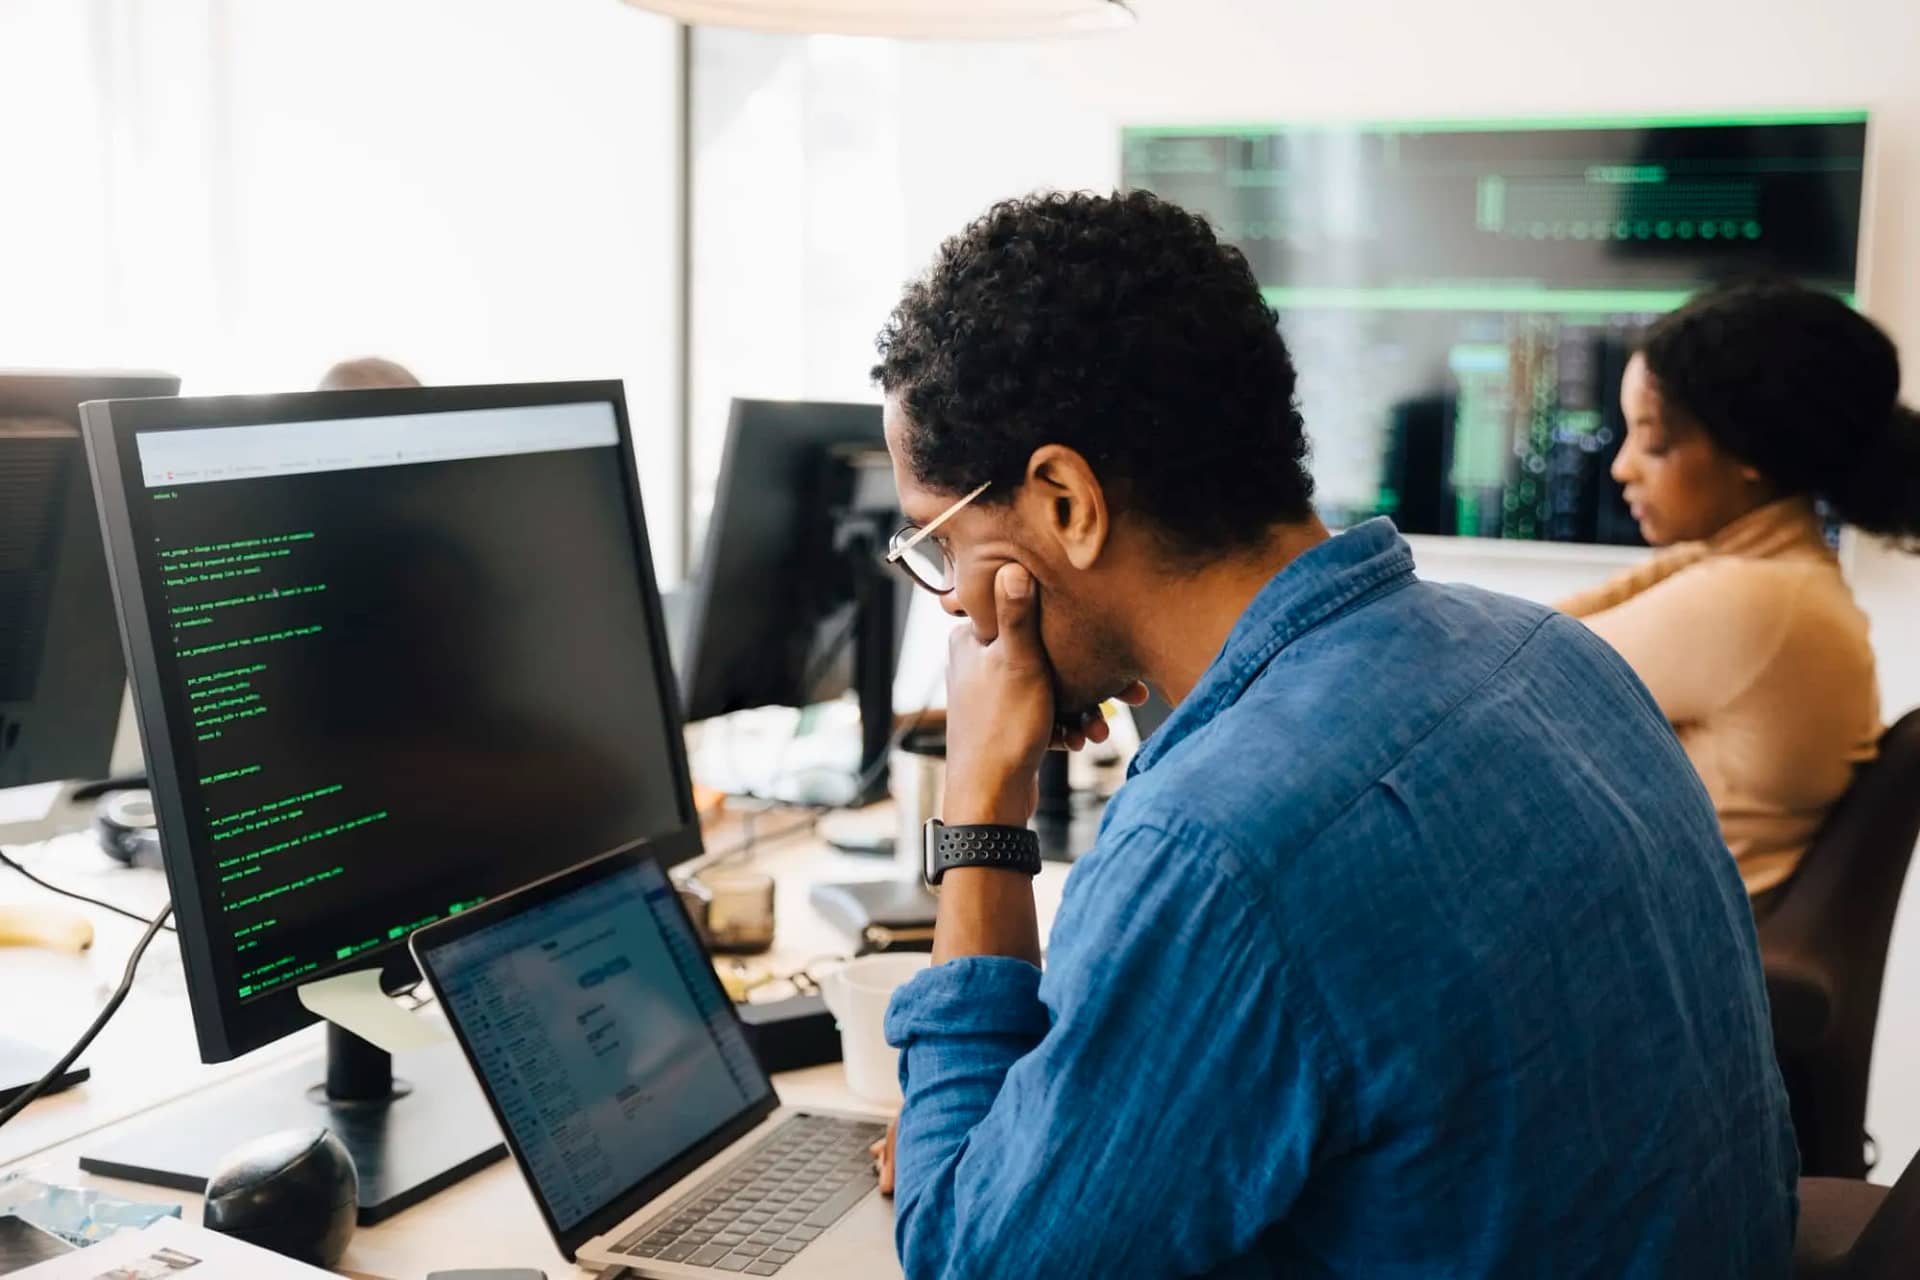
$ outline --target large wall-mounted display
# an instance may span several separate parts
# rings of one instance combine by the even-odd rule
[[[1622,436],[1617,387],[1637,329],[1705,284],[1752,274],[1785,274],[1850,297],[1855,286],[1867,127],[1865,113],[1805,113],[1747,117],[1134,128],[1124,131],[1123,181],[1209,215],[1222,235],[1246,252],[1296,357],[1323,515],[1337,525],[1386,513],[1406,532],[1587,543],[1638,544],[1638,533],[1606,472]]]

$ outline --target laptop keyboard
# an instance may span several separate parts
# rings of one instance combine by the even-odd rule
[[[682,1199],[666,1214],[617,1243],[615,1251],[629,1256],[757,1276],[776,1275],[787,1261],[831,1226],[878,1184],[869,1148],[884,1135],[884,1125],[803,1114],[788,1119],[725,1170]]]

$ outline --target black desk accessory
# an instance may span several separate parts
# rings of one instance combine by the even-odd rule
[[[858,955],[889,951],[931,951],[938,902],[917,878],[814,885],[808,899],[826,920],[854,941]]]
[[[313,1266],[330,1269],[342,1256],[357,1224],[358,1176],[346,1147],[327,1129],[281,1131],[248,1144],[226,1155],[206,1186],[204,1226]]]
[[[4,1106],[23,1090],[35,1082],[55,1063],[57,1055],[53,1052],[16,1041],[0,1038],[0,1106]],[[42,1096],[58,1092],[88,1079],[90,1075],[89,1067],[75,1065],[57,1079]]]
[[[767,1072],[775,1073],[842,1060],[842,1050],[837,1026],[820,993],[808,993],[781,1000],[736,1005],[749,1041]]]

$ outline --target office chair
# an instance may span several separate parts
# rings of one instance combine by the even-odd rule
[[[1911,1280],[1920,1264],[1920,1159],[1913,1159],[1892,1189],[1857,1180],[1813,1177],[1799,1180],[1800,1212],[1794,1252],[1794,1280]]]
[[[1758,927],[1771,1007],[1776,1051],[1789,1095],[1804,1175],[1820,1178],[1863,1178],[1867,1170],[1864,1124],[1869,1071],[1889,937],[1903,882],[1920,833],[1920,709],[1902,716],[1881,738],[1878,758],[1861,769],[1807,851],[1798,869],[1763,910]]]

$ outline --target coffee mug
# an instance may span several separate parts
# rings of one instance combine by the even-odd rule
[[[864,1100],[898,1106],[903,1100],[898,1077],[898,1052],[887,1043],[884,1034],[885,1015],[893,993],[928,965],[930,957],[923,953],[893,953],[860,957],[819,978],[823,998],[839,1027],[848,1089]]]

